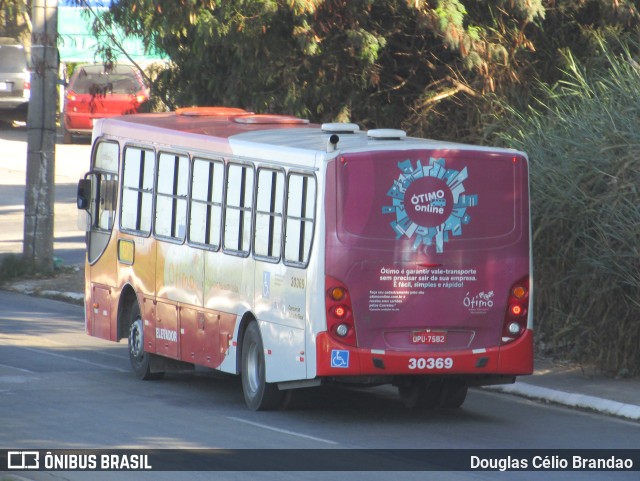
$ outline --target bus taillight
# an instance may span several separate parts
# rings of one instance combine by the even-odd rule
[[[341,319],[345,318],[348,311],[346,306],[341,305],[337,305],[333,310],[333,314],[338,318]]]
[[[355,346],[357,345],[353,315],[349,293],[345,285],[332,277],[326,276],[326,297],[327,329],[330,335],[336,340],[344,344]]]
[[[512,286],[508,300],[504,321],[502,333],[501,344],[506,344],[515,340],[524,333],[527,327],[529,298],[529,277],[526,276]]]

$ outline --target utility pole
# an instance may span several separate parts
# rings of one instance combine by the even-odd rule
[[[56,120],[56,91],[59,61],[57,47],[57,26],[58,0],[32,0],[31,91],[27,121],[28,131],[27,164],[25,202],[23,256],[29,267],[40,273],[51,273],[53,269],[54,209]]]

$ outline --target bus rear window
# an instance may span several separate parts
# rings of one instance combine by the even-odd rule
[[[286,264],[303,267],[308,263],[311,250],[311,241],[313,236],[315,221],[315,208],[316,186],[315,178],[309,175],[292,173],[287,177],[287,199],[286,212],[284,258]]]
[[[337,232],[341,241],[351,245],[396,251],[398,240],[413,248],[432,248],[440,253],[446,244],[450,250],[469,242],[495,242],[504,245],[520,235],[517,224],[522,221],[517,214],[523,200],[515,183],[522,182],[526,161],[514,162],[512,156],[478,151],[394,151],[390,152],[372,152],[347,156],[337,163]]]

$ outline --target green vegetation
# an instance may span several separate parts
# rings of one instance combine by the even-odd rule
[[[638,48],[623,47],[617,56],[601,42],[602,53],[587,70],[568,54],[565,75],[554,87],[541,86],[541,97],[529,108],[519,112],[511,108],[502,139],[508,144],[529,152],[530,160],[535,270],[537,347],[558,356],[594,363],[617,376],[640,375],[640,102],[640,66],[636,61]]]
[[[14,279],[21,278],[30,275],[32,271],[28,263],[24,260],[23,256],[15,254],[7,254],[0,257],[0,284]]]
[[[0,284],[20,279],[34,279],[51,278],[63,272],[71,270],[63,265],[63,259],[56,257],[53,258],[53,262],[54,272],[44,273],[38,271],[31,261],[27,260],[22,254],[2,254],[0,257]]]
[[[459,139],[475,134],[479,126],[474,104],[486,105],[482,93],[505,89],[518,80],[521,65],[533,65],[528,58],[533,48],[525,31],[543,18],[545,13],[540,1],[477,1],[441,0],[437,2],[394,0],[290,0],[230,1],[196,0],[185,1],[119,0],[102,19],[106,26],[115,24],[140,37],[154,50],[165,52],[173,63],[155,82],[155,91],[169,107],[196,105],[232,105],[260,112],[286,112],[319,121],[356,121],[366,127],[402,127],[411,133]],[[108,57],[114,45],[105,45],[104,52]]]

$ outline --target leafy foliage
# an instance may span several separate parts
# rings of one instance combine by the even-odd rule
[[[15,38],[23,44],[30,44],[31,26],[30,16],[31,10],[31,0],[0,0],[0,36],[10,37]]]
[[[592,362],[618,375],[640,375],[640,229],[640,167],[638,161],[640,153],[640,66],[633,58],[638,56],[639,44],[631,48],[621,47],[622,54],[615,55],[601,43],[600,66],[587,70],[570,55],[567,59],[568,66],[561,81],[553,87],[542,86],[540,99],[528,109],[519,112],[512,109],[508,129],[501,135],[504,140],[529,152],[531,163],[532,198],[536,283],[536,310],[538,346],[556,355]]]
[[[14,254],[5,254],[0,257],[0,284],[17,278],[24,277],[33,273],[33,267],[21,256]]]
[[[558,68],[564,60],[558,53],[575,46],[582,56],[589,56],[594,50],[593,32],[609,27],[618,35],[636,31],[640,19],[634,1],[581,0],[557,2],[534,0],[351,0],[119,0],[102,19],[107,26],[114,23],[129,32],[143,37],[147,45],[167,53],[173,65],[156,79],[156,91],[169,107],[218,104],[238,106],[261,112],[285,112],[311,118],[315,121],[355,120],[367,127],[399,126],[414,134],[459,140],[479,141],[494,105],[486,94],[494,93],[511,103],[528,101],[535,78],[551,84],[558,79]]]
[[[516,34],[521,23],[541,18],[544,13],[539,2],[477,1],[442,0],[433,7],[432,2],[397,0],[296,0],[227,1],[203,0],[119,0],[104,18],[106,24],[116,23],[130,33],[142,36],[148,44],[168,54],[174,65],[157,81],[157,90],[170,106],[225,104],[244,107],[258,111],[284,111],[321,120],[357,120],[367,126],[402,125],[411,132],[420,133],[427,126],[415,121],[444,100],[463,94],[479,97],[482,92],[495,90],[503,78],[508,78],[512,58],[520,50],[503,45],[505,40],[521,42]],[[509,34],[496,35],[496,18]]]

